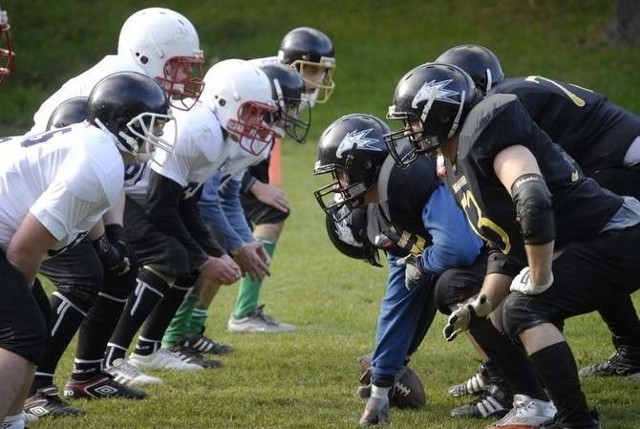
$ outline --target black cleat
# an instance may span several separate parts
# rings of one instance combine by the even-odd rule
[[[85,381],[78,381],[70,379],[65,386],[64,391],[65,397],[76,398],[83,398],[94,399],[111,398],[142,399],[146,397],[146,393],[142,391],[122,384],[114,380],[114,377],[110,374],[101,372],[97,376]]]
[[[72,406],[61,399],[57,387],[53,386],[48,386],[43,388],[38,389],[34,395],[26,399],[24,406],[24,411],[27,415],[39,418],[47,416],[57,417],[80,416],[86,414],[83,410]]]

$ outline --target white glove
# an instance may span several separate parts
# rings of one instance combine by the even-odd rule
[[[554,279],[552,272],[548,282],[544,284],[540,285],[534,284],[531,278],[530,271],[530,267],[524,267],[521,271],[512,281],[510,288],[511,292],[517,291],[522,293],[526,295],[537,295],[542,293],[552,286]]]
[[[377,386],[372,386],[372,390],[371,395],[368,399],[363,413],[359,421],[359,426],[371,426],[391,423],[391,415],[388,394],[389,388],[383,389],[377,388]]]
[[[486,318],[493,310],[491,303],[487,299],[486,295],[479,295],[473,302],[462,307],[452,313],[449,317],[446,325],[443,330],[443,335],[447,341],[451,341],[455,339],[459,333],[469,330],[478,320]]]
[[[420,259],[422,255],[409,254],[408,256],[401,258],[396,261],[396,266],[405,266],[405,287],[410,291],[414,288],[419,285],[422,280],[427,274],[421,269],[420,264]]]

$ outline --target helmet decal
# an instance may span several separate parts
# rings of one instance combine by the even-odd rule
[[[420,102],[437,99],[445,101],[456,102],[456,99],[450,98],[460,94],[458,92],[446,89],[446,88],[453,80],[448,78],[447,80],[435,82],[435,79],[424,83],[420,89],[418,90],[411,103],[412,107],[417,109]]]
[[[366,137],[373,131],[373,128],[363,130],[355,130],[347,133],[341,141],[336,151],[336,157],[341,158],[344,153],[353,149],[363,149],[382,152],[383,149],[378,145],[373,144],[380,141],[379,140]]]

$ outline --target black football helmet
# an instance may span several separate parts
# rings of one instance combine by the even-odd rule
[[[333,181],[314,192],[316,199],[323,210],[337,221],[344,219],[355,208],[363,204],[366,191],[376,184],[380,168],[388,153],[383,138],[385,134],[389,133],[389,127],[380,119],[374,116],[366,114],[351,114],[342,117],[333,122],[321,135],[318,145],[314,174],[332,174]]]
[[[396,87],[392,104],[388,109],[387,120],[402,120],[404,124],[403,128],[385,135],[385,142],[395,161],[400,165],[406,167],[414,160],[418,154],[430,152],[441,146],[458,131],[472,107],[481,95],[477,91],[473,82],[469,75],[461,69],[453,65],[436,63],[426,63],[411,70],[402,77]],[[421,130],[417,131],[411,127],[411,122],[420,122]],[[403,150],[407,136],[411,145],[411,150]]]
[[[84,96],[77,96],[64,101],[54,109],[47,124],[46,130],[62,128],[72,124],[79,123],[85,120],[87,115],[87,105],[88,97]]]
[[[322,32],[316,29],[308,27],[300,27],[292,30],[282,39],[278,53],[278,58],[281,62],[294,68],[300,73],[307,87],[313,89],[315,94],[315,103],[325,103],[329,99],[335,87],[335,83],[333,79],[333,73],[336,66],[334,46],[330,38]],[[308,76],[317,75],[312,71],[318,69],[322,71],[321,79],[313,79]]]
[[[277,105],[277,111],[273,114],[272,123],[279,137],[284,137],[285,133],[299,143],[304,143],[309,130],[311,119],[311,112],[308,101],[302,99],[302,95],[304,90],[304,83],[300,74],[290,67],[276,63],[260,65],[260,69],[266,74],[270,81],[271,85],[273,99]]]
[[[87,103],[87,120],[91,123],[108,132],[112,135],[116,144],[121,151],[131,153],[141,161],[146,160],[154,148],[159,148],[168,152],[173,151],[173,144],[160,138],[164,124],[173,119],[169,109],[169,100],[160,86],[151,78],[143,74],[132,72],[120,72],[109,75],[98,82],[91,91]]]
[[[13,69],[15,58],[15,54],[12,46],[11,29],[7,13],[0,7],[0,84],[2,84],[8,77],[11,73]]]
[[[381,267],[379,255],[377,250],[369,240],[367,236],[367,206],[363,205],[353,210],[349,215],[342,220],[338,222],[330,215],[326,214],[325,224],[330,241],[337,250],[344,255],[351,258],[365,261],[374,266]]]
[[[485,47],[478,45],[468,44],[453,47],[444,52],[434,62],[452,64],[458,66],[470,75],[478,90],[485,94],[494,86],[504,81],[505,77],[501,64],[498,58],[492,51]]]

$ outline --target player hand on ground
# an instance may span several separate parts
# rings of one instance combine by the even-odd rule
[[[200,271],[203,277],[215,283],[228,285],[238,281],[241,277],[241,272],[240,268],[229,255],[224,255],[220,257],[208,257],[207,261],[200,267]]]
[[[478,321],[487,317],[493,309],[491,304],[487,299],[486,295],[479,295],[472,303],[465,305],[452,313],[449,317],[448,321],[443,330],[443,335],[447,341],[451,341],[455,339],[459,333],[469,330]]]
[[[371,426],[381,424],[387,424],[391,423],[391,415],[388,395],[385,394],[384,397],[380,398],[370,396],[367,401],[364,411],[359,421],[360,426]]]

